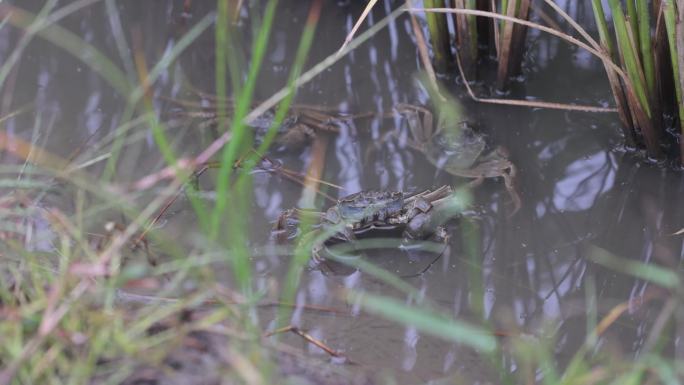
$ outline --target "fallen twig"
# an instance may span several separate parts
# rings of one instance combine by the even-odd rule
[[[291,325],[284,327],[280,328],[273,331],[265,334],[265,337],[269,337],[274,335],[282,333],[291,332],[303,338],[303,339],[321,349],[331,356],[344,358],[348,363],[353,363],[347,356],[340,352],[331,348],[323,342],[319,340],[295,326]]]

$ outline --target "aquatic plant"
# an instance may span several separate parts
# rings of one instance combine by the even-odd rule
[[[677,4],[672,1],[626,1],[626,11],[619,0],[610,0],[606,6],[599,0],[591,0],[599,36],[600,45],[575,21],[550,0],[544,2],[566,20],[585,40],[603,61],[622,125],[627,146],[631,148],[644,148],[652,159],[663,159],[665,152],[682,154],[682,141],[678,139],[682,134],[681,115],[684,110],[682,99],[681,72],[677,41],[682,32],[677,27]],[[547,27],[525,22],[530,16],[530,1],[501,1],[498,11],[502,17],[487,10],[487,2],[477,2],[481,9],[476,9],[473,2],[456,2],[453,10],[425,1],[428,24],[433,41],[434,59],[445,57],[443,45],[436,42],[450,39],[449,31],[444,28],[438,28],[430,13],[453,13],[457,57],[464,63],[462,73],[471,78],[473,63],[478,61],[472,49],[477,31],[472,21],[466,17],[482,16],[490,20],[495,37],[488,42],[496,48],[498,65],[497,86],[502,90],[511,74],[519,72],[524,48],[526,25],[549,32]],[[677,135],[668,134],[667,126],[676,126]],[[552,26],[560,36],[568,36],[556,26]],[[614,38],[607,25],[612,18]],[[547,108],[560,108],[548,104]],[[684,157],[677,155],[683,163]],[[580,47],[579,41],[572,41]]]
[[[612,70],[607,70],[622,122],[628,131],[628,144],[645,147],[652,158],[661,158],[667,146],[671,146],[673,141],[666,133],[664,115],[668,110],[678,114],[682,111],[681,90],[678,80],[680,76],[674,24],[675,5],[669,1],[658,2],[626,1],[626,13],[621,3],[617,1],[609,1],[608,5],[613,22],[615,39],[609,34],[604,6],[600,1],[591,1],[600,34],[601,45],[605,52],[620,64],[626,76],[618,77],[614,75]]]
[[[471,0],[457,0],[452,5],[454,50],[463,64],[464,70],[470,80],[474,80],[475,71],[478,62],[481,58],[478,46],[478,40],[488,41],[492,44],[498,60],[497,85],[500,89],[504,89],[510,76],[520,73],[526,33],[526,27],[506,20],[484,19],[488,21],[487,28],[480,28],[474,14],[462,13],[457,10],[492,12],[498,12],[502,15],[527,21],[530,11],[530,2],[526,0],[506,0],[499,3],[499,9],[493,9],[489,8],[495,3]],[[451,35],[447,26],[447,21],[445,15],[441,13],[426,12],[427,23],[437,68],[443,73],[456,68],[452,61]],[[423,1],[425,9],[445,9],[445,3],[441,1],[427,1]],[[477,35],[479,30],[492,31],[482,36]]]

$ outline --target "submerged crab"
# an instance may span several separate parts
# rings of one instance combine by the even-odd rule
[[[340,127],[355,119],[376,116],[374,112],[367,112],[352,115],[335,110],[317,106],[299,104],[291,106],[286,115],[277,127],[273,141],[277,148],[281,150],[296,150],[307,146],[319,135],[326,133],[335,134],[339,132]],[[217,111],[217,105],[204,106],[197,110],[175,112],[174,116],[200,120],[198,128],[209,128],[215,130],[221,118],[230,119],[234,112],[232,104],[225,105],[226,113],[219,115]],[[255,143],[262,143],[276,118],[276,109],[272,108],[246,122],[247,126],[253,130]],[[173,101],[183,106],[196,108],[197,106],[188,102]]]
[[[441,242],[446,241],[446,232],[442,226],[445,221],[455,215],[451,198],[453,191],[448,185],[434,190],[427,190],[407,197],[401,192],[364,191],[350,195],[341,199],[334,205],[324,212],[314,212],[305,210],[291,209],[282,213],[276,223],[275,230],[282,233],[292,233],[292,229],[298,225],[303,216],[311,216],[318,224],[304,237],[312,237],[312,257],[316,261],[323,259],[321,254],[330,242],[347,242],[355,240],[357,236],[377,230],[399,230],[403,240],[420,240],[430,238]]]
[[[448,130],[447,123],[439,119],[435,129],[433,121],[433,114],[425,108],[407,104],[400,104],[396,109],[399,114],[406,116],[412,138],[410,146],[424,154],[427,160],[438,168],[456,176],[473,179],[470,185],[475,186],[481,183],[487,178],[502,177],[513,205],[510,216],[514,214],[521,208],[521,200],[515,186],[517,168],[508,158],[507,150],[499,146],[489,153],[484,153],[486,144],[483,136],[467,126],[452,130]]]

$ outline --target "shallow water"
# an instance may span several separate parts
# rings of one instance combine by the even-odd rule
[[[464,103],[469,119],[486,134],[490,147],[505,146],[518,170],[517,186],[523,201],[522,210],[508,218],[509,198],[501,180],[488,180],[473,191],[478,217],[472,223],[478,230],[463,237],[464,223],[450,222],[450,249],[422,275],[405,279],[422,295],[452,317],[476,322],[481,316],[501,330],[518,330],[555,343],[558,363],[566,362],[584,341],[587,326],[586,307],[587,290],[595,291],[600,316],[618,304],[647,293],[648,283],[594,264],[588,258],[599,247],[621,257],[676,268],[682,256],[682,237],[672,234],[682,228],[681,197],[684,186],[679,173],[641,161],[637,155],[622,150],[617,115],[546,110],[479,104],[468,99],[461,83],[445,77],[442,82]],[[456,376],[466,380],[497,381],[497,372],[472,350],[427,336],[416,330],[359,312],[337,296],[341,288],[365,290],[413,302],[374,278],[353,269],[343,274],[325,274],[316,268],[306,272],[297,295],[297,303],[351,311],[350,315],[322,314],[299,308],[291,321],[365,367],[408,384]],[[98,141],[119,124],[126,101],[84,64],[51,43],[33,39],[3,87],[0,116],[32,102],[31,112],[6,120],[5,130],[66,157],[87,141]],[[428,105],[428,95],[413,78],[420,67],[408,19],[405,15],[298,91],[297,101],[353,113],[369,111],[386,112],[399,102]],[[369,189],[415,191],[463,181],[438,170],[399,139],[378,146],[379,140],[389,130],[407,131],[401,120],[373,119],[346,124],[328,143],[323,178],[344,188],[337,196]],[[529,33],[523,81],[515,83],[510,97],[595,105],[613,105],[602,68],[595,58],[539,33]],[[170,2],[165,9],[147,2],[125,1],[116,3],[126,40],[137,30],[150,66],[192,25],[212,9],[204,2],[192,2],[191,14],[185,14],[180,1]],[[155,85],[155,104],[163,118],[180,108],[168,99],[197,99],[188,86],[212,94],[214,81],[212,33],[205,33]],[[255,98],[267,98],[285,82],[309,5],[297,1],[281,5]],[[254,176],[254,203],[249,221],[253,249],[268,245],[271,225],[281,211],[297,205],[302,187],[276,175],[261,173]],[[119,22],[100,2],[58,22],[135,74],[129,58],[121,59],[112,30]],[[362,7],[348,2],[326,2],[307,67],[338,49]],[[659,313],[657,305],[632,309],[605,333],[605,344],[627,356],[639,352],[648,341],[647,331]],[[138,140],[125,146],[114,180],[119,183],[131,182],[154,171],[163,164],[149,132],[143,129]],[[180,199],[164,217],[160,227],[189,245],[194,241],[196,219],[187,201]],[[391,249],[372,253],[376,263],[402,276],[419,272],[432,260]],[[176,127],[179,153],[195,154],[211,142],[211,133],[180,123]],[[259,287],[266,287],[286,270],[290,258],[271,253],[255,260]],[[293,152],[274,152],[268,155],[295,170],[304,172],[311,157],[310,149]],[[18,30],[5,27],[0,33],[0,62],[4,61],[21,37]],[[399,3],[388,1],[380,3],[363,28],[379,20]],[[322,357],[324,352],[303,344],[297,337],[287,336],[284,340]],[[464,243],[475,242],[480,250],[474,269]],[[250,44],[247,11],[241,16],[244,48]],[[202,189],[211,192],[211,172],[199,179]],[[271,327],[275,311],[260,314],[265,327]],[[94,176],[102,172],[104,161],[87,168]],[[9,154],[2,154],[3,163],[17,163]],[[517,370],[515,361],[505,363],[510,372]],[[489,92],[486,85],[478,85],[477,92]],[[84,152],[83,160],[101,154]],[[20,4],[35,12],[30,2]],[[472,310],[482,302],[482,312]],[[494,67],[483,67],[485,75]]]

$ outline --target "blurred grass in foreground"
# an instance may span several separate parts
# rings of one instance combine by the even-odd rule
[[[203,231],[204,246],[187,251],[158,229],[148,236],[169,257],[152,267],[141,259],[125,261],[130,241],[150,224],[154,215],[191,175],[181,167],[174,143],[150,102],[147,91],[197,37],[211,26],[212,17],[201,18],[150,70],[138,55],[135,73],[127,73],[77,35],[57,25],[59,20],[95,2],[77,1],[58,9],[52,0],[35,16],[9,4],[0,4],[1,28],[18,28],[25,32],[23,47],[36,35],[85,61],[89,68],[129,101],[125,118],[114,132],[73,160],[57,158],[33,143],[22,142],[0,129],[0,149],[25,163],[0,166],[0,360],[0,384],[49,384],[122,383],[142,367],[173,367],[168,358],[176,348],[206,350],[203,354],[216,354],[221,375],[235,382],[254,384],[283,383],[274,360],[284,354],[283,346],[263,339],[255,310],[264,293],[254,290],[251,259],[261,256],[246,247],[247,233],[239,219],[247,217],[252,186],[249,171],[257,159],[247,155],[246,167],[236,175],[231,166],[253,143],[244,121],[253,105],[252,97],[273,21],[277,14],[277,1],[269,0],[260,20],[252,19],[258,27],[252,50],[252,60],[244,82],[238,75],[246,72],[228,57],[235,27],[231,24],[229,3],[219,1],[215,26],[217,99],[227,100],[229,84],[237,88],[234,117],[219,124],[219,128],[232,131],[233,139],[222,151],[215,208],[188,193]],[[555,362],[555,340],[544,333],[554,328],[553,321],[534,336],[511,329],[504,334],[488,324],[484,313],[480,230],[476,223],[464,221],[462,225],[472,297],[469,306],[483,318],[470,323],[452,318],[399,277],[362,260],[347,261],[411,297],[411,305],[370,293],[348,292],[349,300],[368,312],[399,322],[441,339],[468,345],[480,352],[503,383],[587,384],[602,383],[676,383],[683,375],[680,362],[665,354],[677,334],[673,324],[681,321],[681,281],[677,273],[640,262],[627,262],[597,247],[588,251],[592,262],[668,289],[643,298],[644,302],[663,299],[660,321],[649,331],[653,341],[636,358],[615,356],[602,349],[601,336],[632,304],[619,304],[604,314],[598,314],[596,289],[589,278],[586,287],[588,331],[585,344],[565,366]],[[176,178],[145,204],[142,191],[123,191],[114,183],[118,154],[125,146],[144,139],[149,129],[166,165],[177,167]],[[287,112],[315,34],[321,2],[314,2],[303,31],[285,93],[260,154],[267,148]],[[280,284],[283,304],[293,303],[301,273],[309,256],[307,248],[297,248],[286,281]],[[92,242],[88,233],[101,222],[100,213],[113,209],[124,213],[129,223],[102,236],[100,242]],[[216,281],[211,265],[228,259],[236,280],[233,288]],[[75,211],[66,212],[48,199],[56,189],[70,197]],[[7,74],[21,60],[20,50],[14,59],[6,61],[0,71],[0,86],[4,87]],[[146,288],[155,294],[146,298],[122,295],[120,289]],[[110,164],[101,175],[90,175],[87,166],[106,160]],[[357,38],[349,47],[355,48],[397,15],[377,23],[379,28]],[[196,284],[194,290],[181,298],[173,297],[188,280]],[[315,67],[318,74],[337,60],[334,56]],[[227,204],[243,208],[226,221]],[[289,317],[290,308],[282,307],[281,322]],[[214,344],[201,340],[208,335],[222,342]],[[47,243],[50,247],[37,250],[36,245]],[[459,383],[454,377],[443,381]]]

